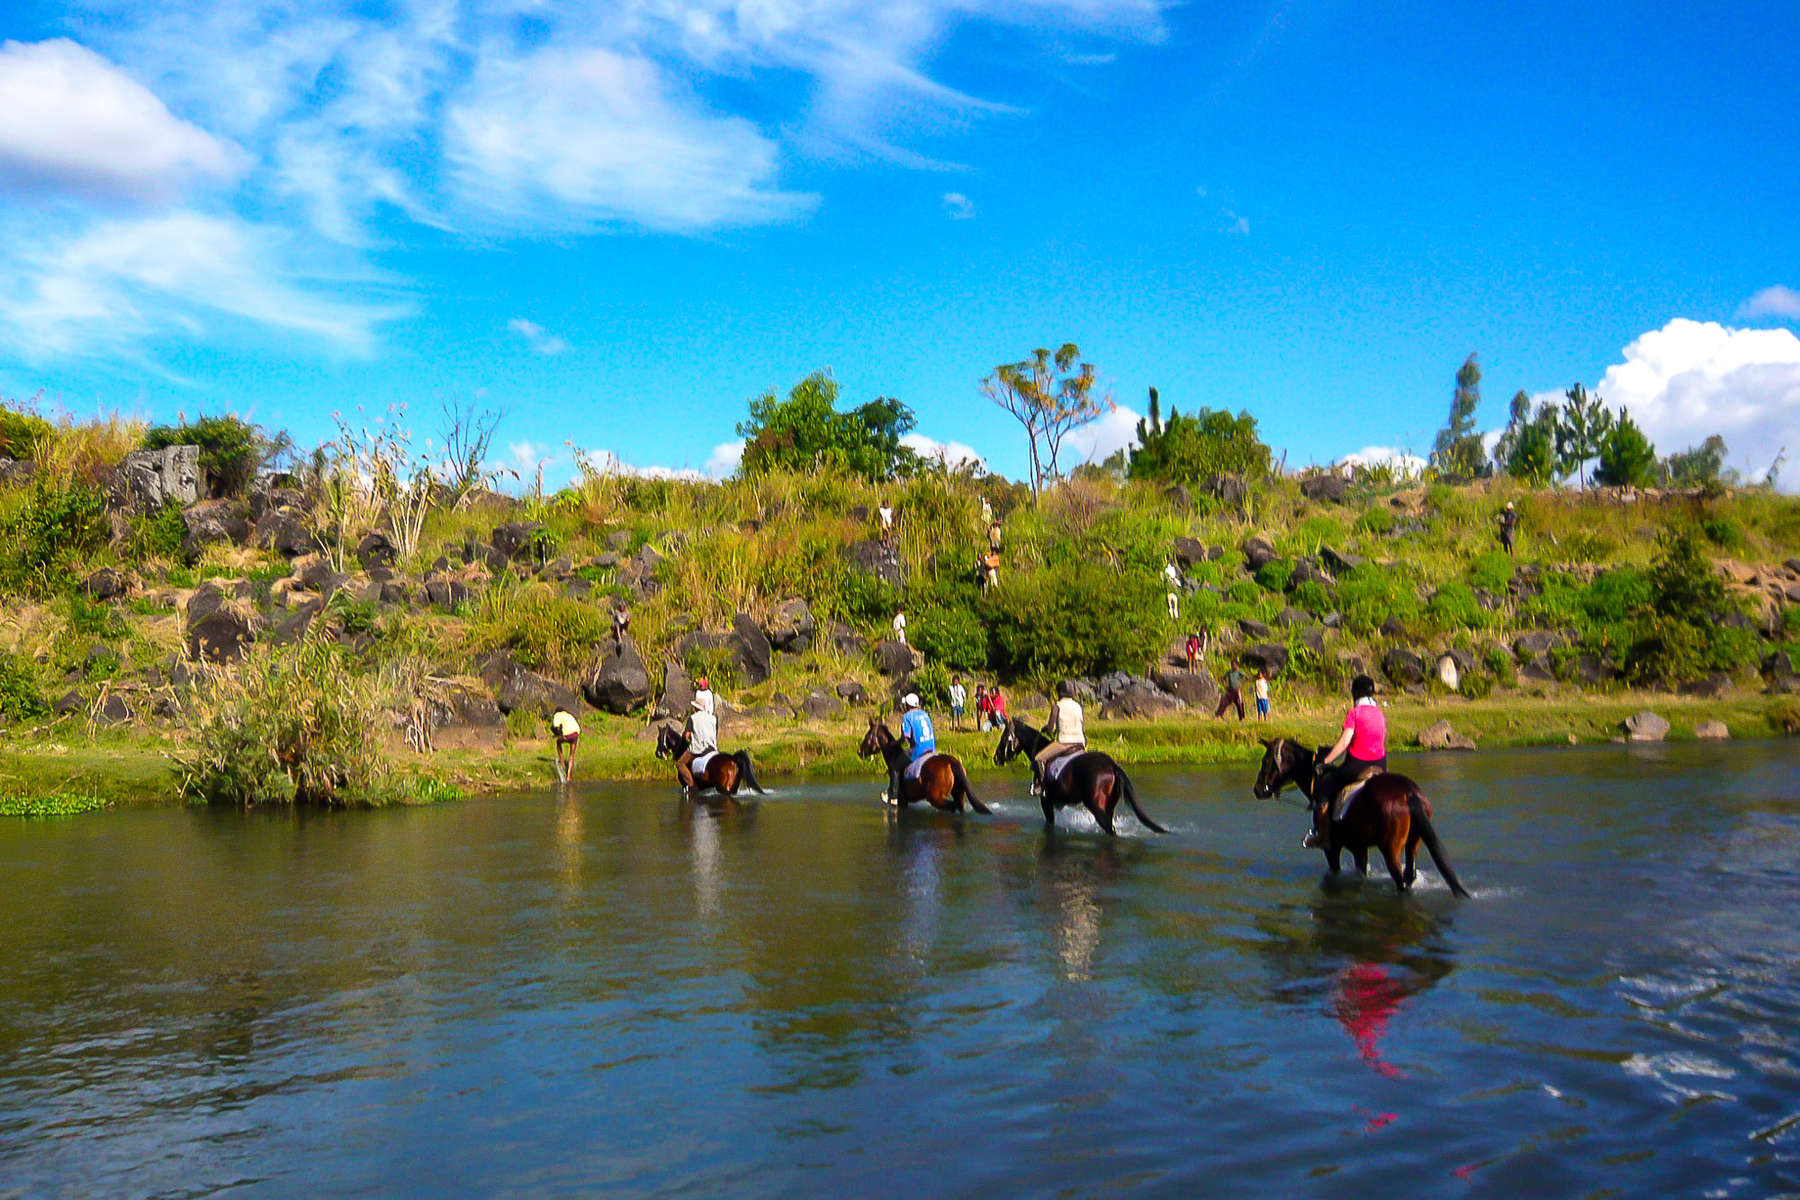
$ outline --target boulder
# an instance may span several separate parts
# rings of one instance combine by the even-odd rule
[[[284,511],[270,511],[259,518],[254,531],[254,540],[257,545],[288,558],[295,558],[315,551],[318,547],[312,533],[298,516]]]
[[[1246,637],[1259,640],[1268,640],[1273,636],[1273,632],[1269,626],[1259,621],[1249,618],[1243,618],[1238,621],[1239,627]]]
[[[1100,711],[1102,717],[1111,718],[1124,717],[1137,718],[1167,715],[1181,711],[1185,706],[1182,701],[1143,680],[1135,680],[1117,691],[1103,703]]]
[[[1329,587],[1332,581],[1312,558],[1301,557],[1296,559],[1286,588],[1290,591],[1304,583],[1316,583],[1323,587]]]
[[[805,600],[793,598],[777,604],[772,612],[766,633],[772,648],[785,653],[801,653],[810,647],[817,628],[816,621]]]
[[[1546,663],[1550,651],[1561,642],[1556,634],[1545,631],[1536,631],[1521,635],[1514,640],[1513,645],[1514,654],[1520,662],[1542,664]]]
[[[1340,552],[1329,546],[1320,546],[1319,557],[1323,566],[1334,575],[1340,575],[1367,565],[1367,559],[1358,555]]]
[[[1219,474],[1207,478],[1202,485],[1206,494],[1223,507],[1242,511],[1249,496],[1249,490],[1243,479],[1238,476],[1230,474]]]
[[[1260,667],[1266,669],[1271,679],[1278,677],[1287,667],[1289,660],[1289,652],[1285,646],[1274,643],[1267,643],[1252,646],[1241,652],[1240,657],[1247,667],[1254,669]]]
[[[1670,726],[1668,720],[1655,713],[1647,710],[1624,720],[1623,726],[1627,740],[1633,742],[1662,742],[1669,731]]]
[[[1458,691],[1463,673],[1455,658],[1447,653],[1438,657],[1434,666],[1433,675],[1444,687],[1451,691]]]
[[[1290,607],[1282,610],[1275,618],[1275,623],[1285,628],[1290,628],[1314,625],[1315,621],[1308,613]]]
[[[1448,721],[1441,719],[1417,733],[1417,742],[1422,748],[1436,750],[1448,750],[1471,751],[1476,750],[1476,743],[1468,737],[1454,730]]]
[[[1299,489],[1304,497],[1315,502],[1342,504],[1346,502],[1348,494],[1348,486],[1343,477],[1334,472],[1325,472],[1307,477],[1300,482]]]
[[[1396,616],[1391,615],[1384,619],[1378,630],[1385,639],[1392,640],[1404,639],[1408,634],[1406,624]]]
[[[188,655],[193,659],[219,663],[231,663],[241,658],[247,646],[254,640],[255,632],[250,619],[229,605],[218,589],[209,584],[201,587],[189,601],[185,623],[185,642]]]
[[[1247,568],[1253,573],[1269,562],[1279,557],[1271,541],[1265,535],[1253,534],[1246,537],[1241,545],[1241,550],[1244,555]]]
[[[116,692],[109,692],[96,707],[94,714],[96,723],[103,726],[114,726],[131,720],[132,712],[124,696]]]
[[[1678,690],[1680,694],[1707,697],[1716,697],[1722,695],[1730,686],[1730,677],[1723,673],[1715,673],[1704,678],[1689,681],[1681,684]]]
[[[809,720],[827,720],[841,716],[848,710],[845,702],[837,696],[818,690],[813,690],[801,701],[800,710]]]
[[[866,638],[840,621],[833,621],[827,629],[827,642],[837,654],[859,658],[867,652]]]
[[[292,644],[303,638],[322,609],[322,601],[315,597],[293,608],[291,612],[275,624],[269,635],[269,640],[280,645]]]
[[[1184,571],[1207,560],[1207,549],[1199,540],[1185,536],[1178,536],[1173,543],[1173,556],[1175,561]]]
[[[370,531],[358,542],[355,552],[357,560],[365,570],[393,567],[399,556],[399,550],[387,535],[379,531]]]
[[[509,522],[497,526],[492,532],[491,547],[508,561],[523,561],[537,556],[539,545],[539,536],[545,527],[540,522]]]
[[[616,648],[610,641],[603,643],[603,654],[583,682],[582,690],[588,702],[595,708],[618,715],[623,715],[639,710],[650,701],[652,692],[649,674],[631,638],[627,635]],[[685,705],[680,713],[671,715],[684,716],[687,710]],[[665,684],[670,681],[665,667]]]
[[[424,594],[428,603],[442,610],[449,611],[469,600],[471,594],[468,585],[460,580],[444,576],[434,576],[426,579],[423,585]]]
[[[843,700],[847,705],[860,705],[867,702],[867,695],[861,684],[851,680],[846,680],[838,682],[834,689],[836,696]]]
[[[184,508],[197,502],[203,494],[203,481],[199,464],[200,448],[192,444],[153,450],[137,450],[129,453],[115,470],[109,482],[108,497],[112,507],[148,513],[171,501]]]
[[[0,456],[0,485],[9,486],[19,486],[29,482],[36,476],[37,464],[31,460],[16,460],[10,457]]]
[[[875,665],[882,675],[895,679],[905,678],[924,665],[924,657],[917,649],[893,639],[884,639],[876,644],[873,654]]]
[[[1717,741],[1730,740],[1730,734],[1728,728],[1723,722],[1714,720],[1703,722],[1695,726],[1694,733],[1695,738],[1699,740]]]
[[[738,612],[733,619],[733,632],[734,652],[738,662],[743,682],[750,685],[761,684],[772,675],[772,648],[769,638],[748,612]]]
[[[566,556],[561,556],[543,565],[538,572],[538,577],[545,580],[561,582],[569,579],[573,576],[574,569],[572,560]]]
[[[81,584],[81,590],[91,600],[103,602],[121,597],[126,592],[126,577],[120,572],[111,568],[103,568],[88,575]]]
[[[182,553],[189,562],[196,561],[206,546],[216,544],[237,544],[249,540],[251,528],[238,501],[222,500],[201,501],[184,509],[181,514],[184,530]]]
[[[1600,656],[1592,653],[1581,653],[1569,664],[1569,674],[1572,680],[1581,685],[1590,687],[1602,685],[1611,679],[1614,673]]]
[[[1211,711],[1217,704],[1222,692],[1212,675],[1203,667],[1191,672],[1184,669],[1173,669],[1163,668],[1153,673],[1153,678],[1158,688],[1181,701],[1187,706],[1199,710]]]
[[[852,543],[844,548],[844,556],[851,569],[865,576],[895,587],[904,586],[905,574],[896,551],[876,540],[866,540]]]
[[[86,702],[78,691],[71,690],[58,699],[53,706],[53,711],[58,715],[68,715],[83,712],[86,707]]]
[[[653,715],[658,718],[682,720],[691,709],[692,701],[696,693],[696,689],[684,666],[675,662],[668,662],[664,664],[661,694]]]
[[[1382,660],[1382,673],[1396,686],[1403,687],[1422,684],[1426,676],[1424,663],[1420,655],[1409,650],[1397,647],[1388,649]]]

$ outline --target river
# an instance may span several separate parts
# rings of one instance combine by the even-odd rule
[[[1108,841],[1078,821],[1047,841],[1020,776],[976,781],[995,817],[892,814],[873,801],[878,780],[798,784],[726,812],[680,804],[670,786],[592,784],[427,808],[353,813],[136,810],[0,825],[0,1195],[217,1196],[1235,1196],[1769,1195],[1800,1192],[1800,768],[1792,743],[1500,752],[1396,760],[1433,796],[1445,845],[1474,899],[1451,898],[1428,865],[1418,894],[1401,899],[1383,873],[1326,887],[1296,810],[1249,796],[1250,770],[1137,770],[1143,806],[1174,832]]]

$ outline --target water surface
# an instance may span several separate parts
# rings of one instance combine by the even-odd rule
[[[728,812],[682,805],[668,787],[600,784],[424,809],[342,814],[145,810],[0,826],[0,1195],[1176,1196],[1258,1194],[1462,1196],[1800,1193],[1800,773],[1789,745],[1501,752],[1407,761],[1438,807],[1440,832],[1475,900],[1455,901],[1428,869],[1421,893],[1401,899],[1382,875],[1325,888],[1296,811],[1248,796],[1249,771],[1136,771],[1145,808],[1177,832],[1107,842],[1089,826],[1046,840],[1018,776],[977,785],[1002,810],[993,818],[888,813],[872,800],[879,781],[798,786]]]

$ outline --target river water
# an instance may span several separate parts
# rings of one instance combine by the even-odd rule
[[[0,826],[0,1195],[1206,1196],[1800,1195],[1800,770],[1791,744],[1485,753],[1404,761],[1437,804],[1439,831],[1474,899],[1454,900],[1428,867],[1419,894],[1400,899],[1383,874],[1327,887],[1296,810],[1249,797],[1250,771],[1138,770],[1144,807],[1175,832],[1109,841],[1075,821],[1048,842],[1018,776],[977,782],[997,816],[892,815],[872,800],[878,781],[797,785],[729,812],[682,805],[669,787],[601,784],[421,809],[338,814],[148,809]]]

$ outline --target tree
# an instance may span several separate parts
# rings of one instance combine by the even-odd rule
[[[1688,488],[1708,486],[1725,482],[1726,473],[1723,467],[1727,448],[1724,439],[1719,435],[1715,434],[1708,437],[1700,446],[1670,455],[1663,464],[1663,474],[1672,486]]]
[[[1446,426],[1438,433],[1434,443],[1432,463],[1441,473],[1469,477],[1485,476],[1489,469],[1481,438],[1476,429],[1476,413],[1480,400],[1480,370],[1476,354],[1471,353],[1457,373],[1455,389]]]
[[[215,496],[239,496],[247,490],[256,473],[267,459],[285,448],[286,438],[284,434],[272,439],[259,427],[232,415],[220,416],[200,416],[190,423],[183,417],[176,426],[152,426],[145,435],[144,448],[154,450],[179,445],[196,445],[199,449],[199,464]]]
[[[1510,470],[1510,464],[1516,449],[1517,441],[1524,428],[1532,419],[1530,399],[1526,392],[1519,390],[1510,403],[1508,424],[1494,446],[1493,461],[1496,468],[1502,470]]]
[[[1030,479],[1035,502],[1044,484],[1059,475],[1059,456],[1063,441],[1071,431],[1086,425],[1115,408],[1110,398],[1095,394],[1095,367],[1080,360],[1079,347],[1067,342],[1054,352],[1039,347],[1028,360],[998,366],[982,382],[983,391],[991,400],[1021,423],[1027,433]]]
[[[1245,410],[1234,417],[1227,411],[1202,408],[1193,416],[1182,416],[1172,405],[1166,422],[1161,418],[1159,397],[1155,388],[1149,390],[1149,415],[1137,424],[1137,446],[1130,451],[1128,473],[1131,478],[1193,484],[1224,473],[1252,479],[1268,475],[1272,452],[1258,437],[1255,419]]]
[[[835,467],[879,482],[912,473],[918,466],[917,455],[899,440],[916,425],[911,409],[894,398],[879,398],[848,412],[837,412],[838,385],[828,371],[817,371],[794,386],[784,401],[772,390],[749,401],[749,419],[737,425],[737,432],[746,439],[741,468],[747,477],[775,470],[811,472]]]
[[[1553,412],[1547,409],[1540,418],[1522,426],[1513,440],[1504,466],[1508,474],[1532,486],[1541,486],[1553,478],[1556,464]]]
[[[1594,477],[1597,484],[1613,487],[1646,487],[1656,479],[1657,461],[1654,447],[1631,419],[1626,410],[1622,410],[1599,449],[1599,466]]]
[[[1581,383],[1575,383],[1565,394],[1565,400],[1559,410],[1556,431],[1557,474],[1564,477],[1575,472],[1582,487],[1586,486],[1585,463],[1598,456],[1613,427],[1612,415],[1597,396],[1590,396]]]

